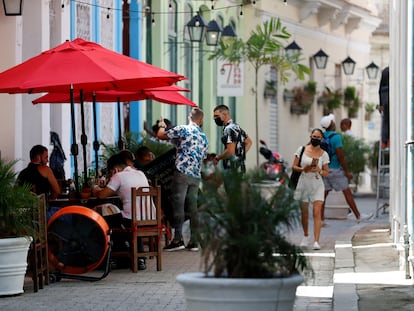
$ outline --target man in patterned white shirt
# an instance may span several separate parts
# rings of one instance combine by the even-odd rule
[[[198,191],[201,179],[201,173],[202,161],[207,157],[208,145],[208,141],[206,136],[201,130],[204,114],[202,110],[197,108],[193,108],[189,116],[189,124],[176,126],[170,129],[166,129],[166,125],[162,118],[158,124],[159,128],[157,135],[158,139],[171,140],[176,144],[176,156],[175,165],[176,169],[173,176],[172,196],[173,216],[173,223],[171,224],[174,229],[174,238],[164,249],[168,251],[173,251],[185,248],[182,235],[182,226],[184,222],[186,207],[190,217],[191,232],[194,233],[197,227],[197,209]],[[197,245],[193,234],[191,239],[187,246],[188,250],[197,250]]]

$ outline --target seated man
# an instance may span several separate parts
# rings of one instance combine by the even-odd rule
[[[135,153],[135,160],[134,165],[137,169],[141,169],[146,165],[155,159],[155,155],[151,152],[149,148],[145,146],[142,146],[138,148]]]
[[[48,157],[48,149],[41,145],[35,145],[30,151],[30,162],[26,168],[20,172],[17,180],[19,184],[28,184],[32,185],[32,191],[37,194],[45,194],[47,200],[52,199],[56,199],[60,193],[60,188],[51,168],[47,164],[49,160]]]
[[[131,227],[131,188],[145,187],[149,186],[148,180],[142,171],[140,171],[128,165],[125,161],[124,155],[119,153],[110,157],[107,162],[107,168],[109,171],[111,176],[109,181],[105,188],[101,189],[99,186],[95,186],[93,190],[96,197],[100,198],[104,198],[116,195],[120,196],[123,208],[121,212],[122,217],[119,218],[119,223],[116,224],[112,223],[112,227]],[[138,264],[138,270],[146,270],[145,259],[140,257]],[[119,243],[125,246],[125,241],[114,241],[114,248],[120,246]],[[138,245],[139,251],[143,251],[142,239],[138,239]]]

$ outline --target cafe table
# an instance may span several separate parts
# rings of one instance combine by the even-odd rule
[[[88,198],[78,198],[66,197],[54,199],[48,201],[50,207],[61,207],[59,208],[70,206],[82,206],[92,208],[102,204],[111,203],[122,209],[122,202],[120,196],[112,196],[105,198],[99,198],[92,196]]]

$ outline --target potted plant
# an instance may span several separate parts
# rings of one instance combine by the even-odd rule
[[[264,93],[264,97],[267,98],[271,98],[276,96],[277,92],[276,86],[276,82],[271,80],[266,80],[265,82]]]
[[[307,114],[311,107],[313,103],[316,92],[316,85],[317,85],[315,81],[308,81],[308,83],[302,87],[297,87],[293,89],[294,99],[291,103],[290,109],[292,114]]]
[[[276,186],[270,191],[265,185],[266,177],[253,172],[243,175],[231,170],[221,175],[226,189],[225,194],[213,190],[205,192],[202,196],[202,204],[199,210],[198,236],[200,241],[203,272],[179,274],[176,279],[184,288],[188,311],[212,310],[220,304],[220,310],[292,310],[295,298],[296,287],[303,281],[302,273],[311,271],[307,260],[299,247],[286,240],[286,231],[292,228],[300,220],[300,203],[293,199],[293,191],[284,185]]]
[[[21,186],[16,184],[16,174],[13,170],[15,161],[8,162],[0,158],[0,272],[0,296],[19,294],[23,292],[24,277],[26,272],[28,251],[34,232],[34,227],[33,216],[36,211],[38,197],[30,192],[30,186]]]
[[[365,119],[366,121],[370,121],[372,117],[372,115],[375,111],[376,110],[376,106],[375,103],[366,103],[365,106]]]
[[[324,106],[324,115],[326,115],[333,112],[333,110],[341,107],[343,99],[343,94],[341,90],[339,89],[335,91],[332,91],[329,87],[325,87],[325,89],[317,100],[318,104],[320,104]]]
[[[369,160],[369,156],[372,149],[366,144],[364,140],[353,136],[347,135],[343,135],[343,152],[348,169],[353,175],[353,181],[355,185],[355,191],[357,191],[359,182],[359,177],[362,172],[364,172]]]

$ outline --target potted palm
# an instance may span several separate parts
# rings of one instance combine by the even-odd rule
[[[347,166],[349,170],[353,175],[353,181],[355,185],[355,191],[359,190],[358,189],[359,181],[359,177],[365,170],[368,163],[369,165],[369,157],[371,150],[370,146],[362,139],[348,135],[343,135],[343,152]]]
[[[0,158],[0,296],[19,294],[23,292],[23,286],[27,265],[27,257],[28,251],[34,232],[33,214],[37,206],[38,198],[30,192],[30,186],[21,186],[16,184],[16,173],[13,172],[15,161],[6,161]]]
[[[176,279],[184,288],[188,311],[212,310],[220,304],[220,310],[292,310],[295,298],[296,288],[304,279],[301,273],[311,271],[307,261],[299,247],[286,240],[286,232],[299,222],[300,214],[300,207],[298,202],[293,199],[293,192],[286,186],[275,187],[270,193],[263,194],[261,185],[265,183],[266,177],[253,172],[243,175],[233,171],[222,174],[225,187],[225,194],[215,191],[208,191],[202,195],[202,205],[199,210],[199,219],[198,236],[200,241],[203,272],[179,274]]]

